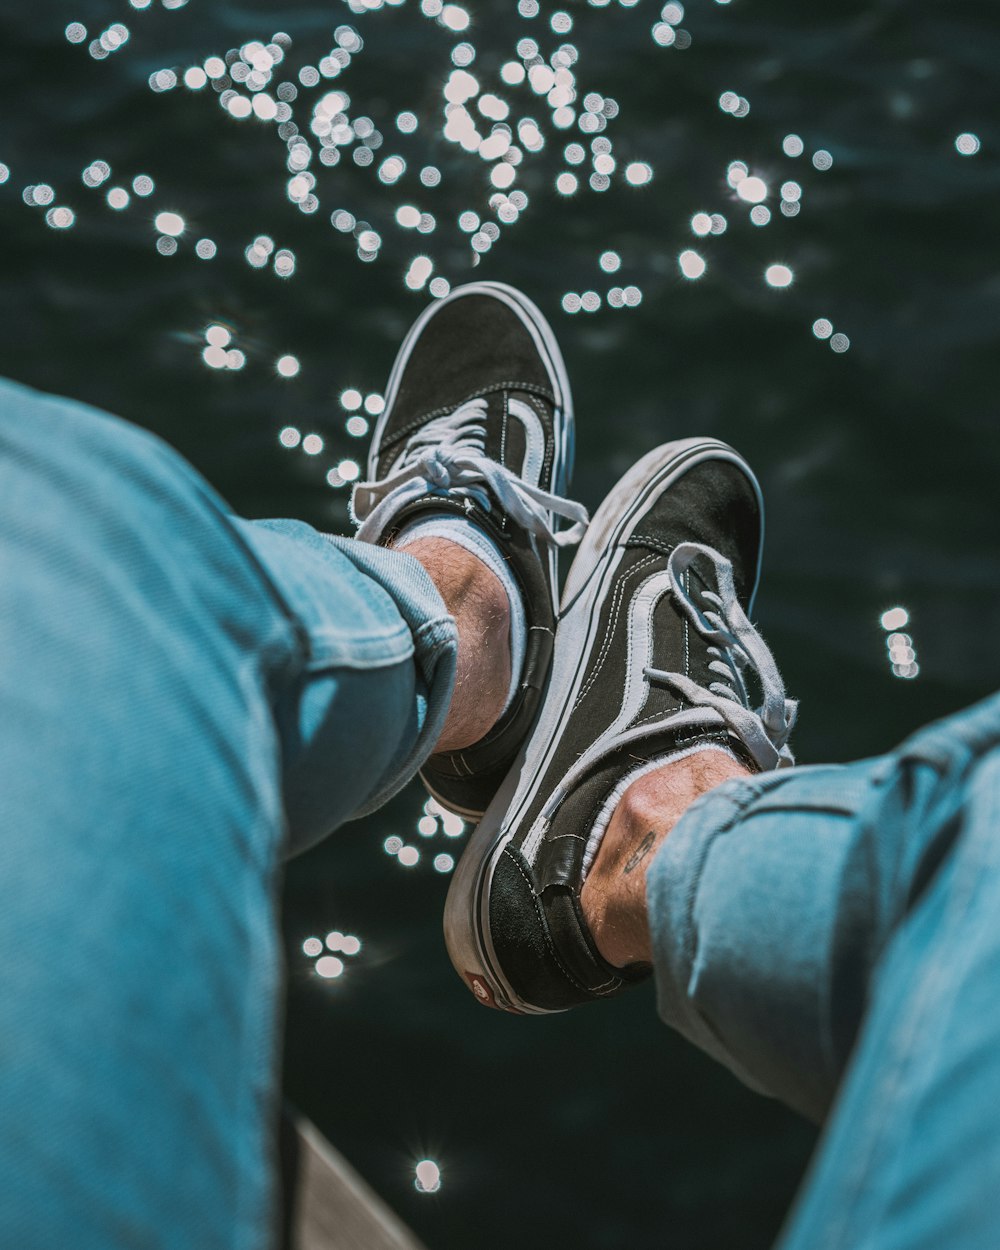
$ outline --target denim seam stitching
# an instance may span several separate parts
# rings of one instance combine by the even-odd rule
[[[910,1009],[903,1020],[896,1022],[885,1049],[891,1053],[893,1062],[880,1073],[878,1097],[872,1099],[863,1128],[867,1149],[856,1149],[849,1201],[845,1204],[834,1234],[840,1245],[857,1244],[850,1242],[852,1217],[858,1216],[858,1199],[864,1188],[864,1179],[880,1144],[885,1142],[885,1128],[893,1121],[888,1112],[913,1067],[911,1040],[919,1031],[919,1024],[932,1008],[931,992],[940,982],[943,964],[938,958],[931,966],[923,971],[916,991],[909,997]],[[943,937],[952,931],[957,918],[966,911],[980,876],[972,863],[964,865],[961,879],[957,878],[949,896],[946,923],[942,928]],[[966,781],[968,769],[962,769],[960,780]],[[860,1145],[863,1134],[859,1131],[854,1140]],[[907,1045],[900,1046],[904,1032],[907,1040]],[[920,763],[930,765],[931,761],[921,757]],[[965,763],[969,764],[971,753],[966,753]],[[895,932],[900,933],[906,918]]]

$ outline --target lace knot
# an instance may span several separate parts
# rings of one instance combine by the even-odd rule
[[[434,448],[421,458],[419,466],[428,483],[433,489],[444,491],[451,486],[451,468],[440,448]]]
[[[667,562],[671,588],[678,609],[708,644],[709,669],[723,680],[711,682],[707,690],[685,675],[651,669],[646,672],[651,679],[662,681],[694,707],[713,712],[743,741],[762,769],[790,766],[795,761],[787,743],[797,716],[797,702],[787,698],[774,658],[738,602],[732,563],[715,550],[703,544],[688,542],[677,545]],[[701,607],[693,599],[684,582],[684,574],[698,556],[712,564],[719,592],[701,591]],[[743,674],[748,667],[757,674],[762,693],[762,706],[753,709]]]
[[[490,512],[494,500],[513,522],[536,536],[544,546],[564,546],[581,540],[589,518],[582,506],[544,490],[486,455],[485,443],[488,408],[485,398],[474,398],[452,411],[429,421],[413,433],[383,479],[356,483],[352,497],[352,510],[359,525],[357,539],[376,543],[402,509],[423,495],[451,492],[476,501],[485,510]],[[567,530],[556,531],[557,516],[573,522]]]

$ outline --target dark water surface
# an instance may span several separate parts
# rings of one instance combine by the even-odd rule
[[[347,529],[346,493],[330,470],[363,462],[365,441],[348,434],[341,392],[379,393],[401,336],[429,297],[404,283],[414,256],[427,254],[439,279],[465,281],[474,254],[456,219],[467,209],[492,222],[488,162],[443,138],[442,92],[456,44],[470,42],[479,86],[538,122],[546,147],[524,153],[512,186],[530,198],[474,271],[521,285],[551,317],[564,347],[578,409],[577,493],[590,507],[636,457],[664,439],[706,432],[735,443],[757,468],[768,503],[769,540],[757,618],[803,708],[796,746],[801,761],[844,760],[885,749],[918,724],[988,693],[1000,682],[997,405],[1000,28],[995,4],[907,0],[806,6],[789,0],[691,0],[669,47],[653,41],[658,5],[565,6],[574,28],[553,34],[554,4],[525,19],[511,2],[476,3],[461,35],[422,14],[415,2],[355,15],[344,3],[190,3],[137,11],[123,0],[54,0],[33,7],[1,0],[0,225],[4,374],[104,406],[163,434],[244,514],[300,516],[325,529]],[[449,969],[438,927],[448,878],[431,865],[461,842],[417,832],[423,796],[413,788],[373,819],[351,826],[288,869],[285,908],[290,991],[284,1080],[288,1093],[435,1250],[767,1247],[779,1227],[811,1149],[812,1133],[780,1108],[755,1097],[657,1026],[650,989],[567,1017],[519,1020],[479,1010]],[[230,117],[214,88],[151,90],[150,74],[184,70],[282,30],[293,40],[263,91],[279,102],[281,81],[299,85],[291,117],[311,146],[315,185],[290,187],[289,150],[274,121]],[[547,61],[563,40],[576,48],[577,114],[590,91],[620,106],[602,133],[555,129],[546,98],[498,76],[529,36]],[[348,122],[369,117],[384,139],[367,168],[354,162],[357,137],[329,167],[310,128],[315,103],[333,89],[349,93]],[[318,978],[301,942],[336,928],[363,941],[337,980]],[[894,677],[879,616],[895,604],[907,608],[916,675]],[[304,88],[298,71],[330,54],[340,25],[365,41],[337,78]],[[726,177],[735,160],[766,185],[771,222],[758,226]],[[225,326],[243,367],[214,369],[202,356],[209,326]],[[340,209],[382,236],[376,258],[360,261],[355,236],[330,225]],[[592,139],[606,137],[617,165],[607,191],[591,191]],[[175,255],[160,255],[155,217],[170,211],[186,221]],[[414,1162],[426,1155],[441,1163],[443,1187],[431,1196],[413,1189]],[[129,41],[99,61],[87,46],[120,21]],[[435,216],[428,234],[395,223],[400,204]],[[382,849],[393,834],[422,851],[410,869]],[[726,233],[698,237],[690,225],[696,212],[726,217]],[[318,455],[278,442],[285,428],[322,437]],[[705,276],[688,281],[677,261],[689,249],[707,261]],[[395,185],[380,183],[377,170],[394,153],[408,163]],[[563,312],[564,295],[599,294],[597,311]],[[245,249],[266,234],[276,249],[255,269]],[[774,290],[763,278],[773,263],[793,270],[792,285]],[[782,184],[800,184],[798,215],[780,211]],[[80,176],[96,160],[112,167],[101,186],[86,187]],[[611,288],[638,288],[638,306],[609,307]],[[630,186],[622,171],[644,161],[653,171],[648,185]],[[278,249],[294,252],[295,274],[284,280],[273,269]],[[46,213],[64,205],[76,215],[68,229],[47,225]],[[751,107],[736,117],[718,104],[728,90]],[[581,190],[563,198],[554,180],[575,171]],[[824,339],[812,332],[821,317],[850,341]],[[294,378],[274,371],[285,353],[301,363]],[[120,212],[105,201],[112,187],[131,193]],[[414,134],[396,128],[402,109],[419,117]],[[316,196],[316,212],[302,212],[288,194]],[[568,143],[586,147],[583,165],[566,164]],[[604,251],[620,253],[620,271],[601,272]],[[66,41],[69,22],[87,26],[84,43]],[[423,165],[440,169],[440,186],[420,183]],[[802,137],[802,156],[782,151],[787,134]],[[148,198],[131,186],[144,173],[156,182]],[[42,184],[43,202],[29,207],[21,193]],[[218,246],[213,260],[194,252],[205,237]]]

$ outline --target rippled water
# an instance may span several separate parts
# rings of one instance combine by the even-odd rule
[[[845,759],[886,748],[917,724],[991,691],[1000,678],[996,375],[1000,285],[995,240],[1000,40],[994,5],[905,0],[803,7],[788,0],[584,5],[362,5],[60,0],[29,10],[8,0],[0,13],[3,372],[106,407],[165,434],[247,515],[297,514],[324,528],[347,528],[346,499],[397,343],[426,300],[475,273],[521,284],[554,321],[574,383],[579,421],[577,491],[590,507],[636,457],[663,439],[706,432],[734,442],[758,469],[769,507],[769,543],[757,617],[801,703],[800,759]],[[416,789],[289,868],[286,907],[290,1003],[285,1086],[432,1247],[764,1247],[779,1225],[811,1140],[792,1117],[747,1093],[656,1026],[649,992],[563,1018],[517,1021],[478,1010],[446,964],[438,914],[461,838],[425,814]],[[441,1167],[436,1193],[417,1192],[414,1167],[428,1158]]]

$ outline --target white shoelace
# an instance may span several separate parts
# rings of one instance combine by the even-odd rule
[[[763,770],[793,765],[794,758],[787,744],[797,715],[797,701],[786,698],[782,679],[770,650],[744,612],[737,598],[732,563],[710,546],[689,542],[677,545],[668,560],[668,575],[678,609],[685,614],[696,631],[711,644],[706,648],[712,658],[708,667],[722,679],[702,688],[685,675],[647,668],[647,678],[666,684],[696,708],[710,709],[719,715],[750,752]],[[698,591],[701,607],[684,586],[684,574],[698,556],[712,562],[719,593],[704,589]],[[762,706],[753,710],[743,673],[749,666],[756,672],[762,691]]]
[[[352,510],[360,525],[356,538],[376,543],[395,515],[408,503],[428,493],[459,493],[475,499],[489,512],[491,495],[511,520],[537,536],[545,544],[561,547],[580,542],[588,522],[588,512],[579,504],[543,490],[519,478],[513,471],[484,455],[486,400],[478,397],[459,406],[452,413],[430,420],[409,439],[402,455],[386,478],[356,484],[352,498]],[[572,521],[571,527],[557,532],[547,513]]]
[[[611,752],[670,728],[711,731],[729,727],[763,772],[793,765],[795,760],[787,743],[797,716],[797,701],[786,698],[783,683],[771,652],[740,606],[736,593],[731,562],[708,545],[690,542],[678,544],[669,557],[667,569],[674,601],[699,635],[709,641],[710,669],[721,677],[706,689],[684,675],[648,667],[643,671],[648,680],[667,685],[692,706],[597,740],[571,767],[540,813],[539,827],[547,824],[580,777]],[[720,593],[704,589],[699,592],[700,607],[684,586],[684,575],[695,558],[701,556],[712,561]],[[749,666],[757,673],[764,699],[760,708],[752,710],[743,673]]]

